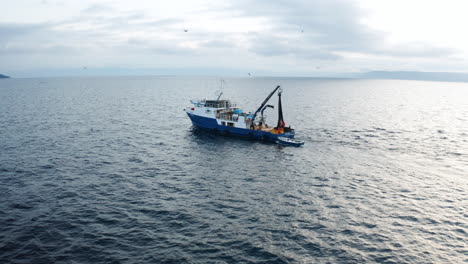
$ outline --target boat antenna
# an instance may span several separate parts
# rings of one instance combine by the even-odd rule
[[[221,79],[220,80],[220,87],[218,91],[217,90],[216,95],[218,95],[218,97],[216,101],[218,102],[221,97],[223,93],[223,89],[224,89],[223,85],[225,82],[225,80]]]

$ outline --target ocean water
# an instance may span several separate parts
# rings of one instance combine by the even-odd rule
[[[224,97],[235,101],[247,111],[253,111],[277,84],[282,85],[285,122],[297,130],[297,138],[305,140],[305,146],[297,148],[219,136],[194,129],[183,110],[191,99],[214,98],[219,86],[218,77],[95,77],[89,78],[14,79],[0,81],[0,263],[468,263],[468,84],[418,81],[251,78],[225,78]],[[276,124],[276,111],[269,109],[267,113],[271,124]],[[270,103],[277,104],[275,95]]]

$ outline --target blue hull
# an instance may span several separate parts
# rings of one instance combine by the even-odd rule
[[[228,135],[242,137],[259,140],[270,141],[276,141],[277,137],[279,136],[291,138],[294,138],[295,132],[288,132],[281,134],[275,134],[268,132],[257,130],[239,128],[227,126],[222,126],[217,124],[216,120],[212,118],[203,117],[187,113],[191,120],[194,126],[201,128],[207,129],[220,134],[224,135]]]

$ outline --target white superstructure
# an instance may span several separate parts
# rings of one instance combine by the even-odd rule
[[[248,114],[250,113],[245,113],[240,109],[238,108],[228,100],[220,100],[216,101],[206,100],[201,101],[191,100],[193,107],[184,110],[187,112],[187,113],[201,117],[210,118],[215,119],[218,125],[223,126],[227,126],[241,128],[246,129],[250,127],[251,119],[253,117]]]

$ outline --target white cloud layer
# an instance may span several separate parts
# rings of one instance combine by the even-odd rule
[[[291,0],[256,0],[220,1],[215,3],[208,1],[142,1],[115,1],[17,0],[2,4],[7,11],[0,19],[0,72],[5,73],[78,68],[186,69],[189,74],[191,69],[219,68],[273,75],[300,75],[315,76],[324,73],[353,72],[377,70],[456,71],[462,71],[467,68],[468,41],[461,30],[468,20],[459,10],[467,5],[460,1],[414,1],[409,4],[404,1],[389,1],[349,0],[311,0],[307,1]]]

